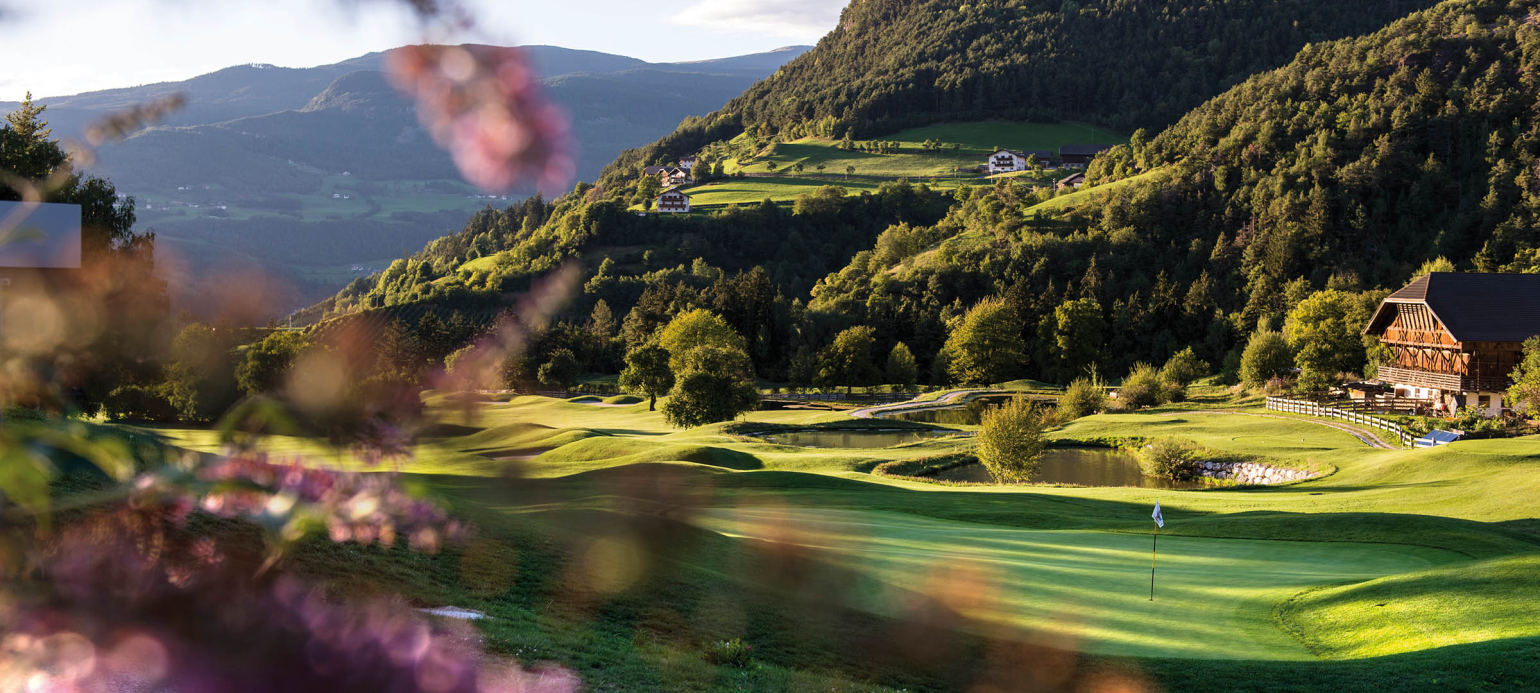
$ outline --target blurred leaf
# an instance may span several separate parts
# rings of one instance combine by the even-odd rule
[[[262,434],[285,435],[298,435],[299,428],[289,409],[279,401],[266,397],[252,397],[240,403],[230,410],[218,424],[221,443],[248,450]]]
[[[46,515],[49,503],[49,483],[54,469],[47,457],[24,445],[11,441],[0,441],[0,491],[4,496],[46,524]]]

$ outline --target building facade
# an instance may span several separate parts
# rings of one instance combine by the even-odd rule
[[[1085,168],[1095,156],[1101,152],[1109,149],[1114,145],[1062,145],[1060,149],[1060,159],[1066,167],[1077,168]]]
[[[659,195],[655,201],[655,209],[661,213],[688,213],[691,207],[689,195],[679,190],[668,190]]]
[[[1390,353],[1390,360],[1379,367],[1379,378],[1395,388],[1397,396],[1433,400],[1435,409],[1450,413],[1462,407],[1478,408],[1488,415],[1501,414],[1511,373],[1522,358],[1522,344],[1528,338],[1540,335],[1540,274],[1431,273],[1417,279],[1383,301],[1363,332],[1377,337]]]
[[[1028,165],[1025,155],[1009,150],[1000,149],[990,155],[986,163],[987,173],[992,174],[1021,171],[1026,169]]]

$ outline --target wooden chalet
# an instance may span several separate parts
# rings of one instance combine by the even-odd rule
[[[659,175],[664,187],[677,186],[688,182],[690,175],[687,170],[679,167],[666,167]]]
[[[1085,172],[1076,172],[1058,181],[1056,185],[1056,189],[1073,188],[1078,189],[1085,184]]]
[[[1006,149],[999,149],[989,156],[984,167],[987,173],[992,174],[1027,170],[1035,163],[1044,167],[1052,166],[1052,152],[1044,150],[1020,152]]]
[[[691,208],[690,196],[681,190],[671,189],[665,191],[655,199],[655,209],[661,213],[689,213]]]
[[[986,173],[993,174],[1026,170],[1029,165],[1028,160],[1025,155],[1011,150],[999,149],[990,155],[986,162]]]
[[[1110,148],[1115,145],[1083,145],[1072,144],[1060,146],[1060,159],[1066,167],[1083,168],[1098,154]]]
[[[1479,408],[1494,416],[1503,410],[1503,396],[1510,385],[1509,375],[1522,358],[1522,342],[1540,334],[1540,274],[1430,273],[1385,298],[1363,332],[1377,337],[1391,351],[1391,360],[1379,368],[1379,378],[1394,387],[1398,396],[1434,400],[1436,408],[1449,412],[1461,407]]]
[[[11,306],[31,297],[46,297],[66,290],[74,284],[81,266],[81,207],[73,204],[30,204],[18,202],[0,201],[0,347],[8,342],[6,313]]]

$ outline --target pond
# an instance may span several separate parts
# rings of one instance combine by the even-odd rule
[[[1049,448],[1043,455],[1039,472],[1031,478],[1031,483],[1062,484],[1105,487],[1133,487],[1187,489],[1202,487],[1201,482],[1184,482],[1145,476],[1142,472],[1136,455],[1124,451],[1104,448]],[[982,464],[970,464],[937,473],[934,478],[942,480],[984,483],[995,483],[988,471]]]
[[[838,430],[826,429],[783,432],[758,436],[765,442],[793,446],[823,448],[880,448],[911,443],[947,435],[955,435],[956,431],[942,430]]]

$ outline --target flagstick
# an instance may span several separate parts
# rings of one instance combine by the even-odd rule
[[[1158,542],[1158,534],[1159,526],[1157,526],[1152,537],[1152,557],[1151,574],[1150,601],[1153,601],[1155,582],[1155,572],[1156,546]]]

